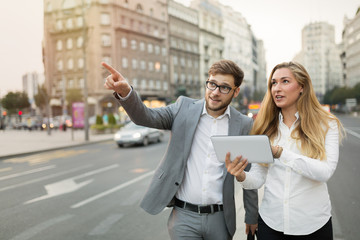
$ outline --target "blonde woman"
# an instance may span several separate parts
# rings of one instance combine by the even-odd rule
[[[287,62],[276,65],[270,74],[267,92],[263,100],[260,111],[255,121],[251,134],[264,134],[268,136],[272,144],[272,151],[275,159],[274,163],[269,165],[253,164],[249,172],[243,172],[248,163],[246,159],[238,155],[232,162],[228,153],[226,157],[226,165],[228,172],[235,176],[245,189],[258,189],[265,183],[263,200],[259,211],[258,232],[258,239],[274,240],[281,239],[306,239],[327,240],[333,239],[331,216],[331,205],[326,182],[330,179],[336,168],[339,156],[339,143],[343,132],[343,128],[339,120],[333,115],[323,109],[316,97],[309,75],[303,66],[294,62]]]

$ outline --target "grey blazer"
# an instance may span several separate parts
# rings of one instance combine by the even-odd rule
[[[160,108],[151,109],[146,107],[142,102],[137,93],[133,90],[126,100],[121,100],[115,92],[114,95],[119,101],[133,122],[139,125],[166,130],[171,130],[171,138],[166,153],[157,168],[147,191],[141,203],[141,207],[147,212],[151,214],[157,214],[163,210],[166,206],[172,206],[174,197],[182,182],[195,131],[203,109],[204,103],[204,99],[200,100],[191,99],[186,97],[179,97],[176,103]],[[227,227],[230,235],[233,236],[236,228],[235,216],[234,185],[234,178],[231,174],[227,173],[224,181],[223,196],[224,213]],[[232,107],[230,107],[229,135],[247,135],[252,127],[252,120],[242,114]],[[258,201],[257,190],[244,190],[245,223],[252,224],[257,223],[258,211]]]

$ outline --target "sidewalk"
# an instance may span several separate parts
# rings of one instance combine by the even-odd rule
[[[89,141],[85,141],[85,134],[84,130],[75,130],[69,129],[65,132],[60,130],[52,130],[49,136],[47,131],[43,131],[35,130],[36,131],[6,129],[5,131],[0,131],[0,160],[25,154],[39,152],[73,146],[93,143],[102,141],[111,140],[113,139],[113,133],[108,134],[104,134],[92,135],[89,130]]]

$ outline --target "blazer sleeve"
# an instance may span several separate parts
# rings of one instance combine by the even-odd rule
[[[256,189],[248,190],[250,189],[243,189],[243,200],[245,212],[245,223],[248,224],[257,224],[258,220],[258,190]],[[249,171],[251,167],[251,164],[250,164],[246,167],[245,171]]]

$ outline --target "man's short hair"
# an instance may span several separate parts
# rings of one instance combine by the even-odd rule
[[[234,78],[234,82],[235,86],[239,87],[240,86],[242,82],[244,77],[244,73],[241,69],[237,64],[230,60],[221,60],[219,61],[214,63],[210,68],[208,72],[209,76],[211,75],[222,74],[224,75],[229,74],[233,76]]]

